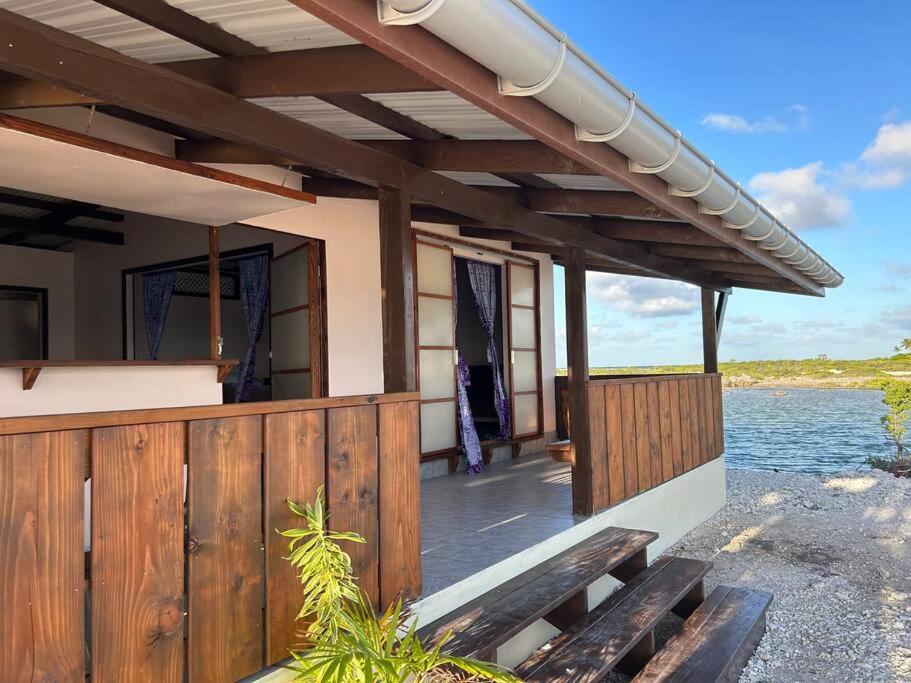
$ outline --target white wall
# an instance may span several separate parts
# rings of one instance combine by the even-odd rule
[[[0,245],[0,285],[48,288],[48,322],[49,358],[53,360],[68,360],[74,358],[75,349],[74,336],[74,308],[73,289],[74,267],[72,254],[61,252],[4,245]]]
[[[22,369],[0,368],[0,417],[38,415],[220,404],[222,400],[222,385],[217,382],[217,368],[213,366],[131,367],[107,367],[42,368],[32,389],[27,391],[22,389]]]

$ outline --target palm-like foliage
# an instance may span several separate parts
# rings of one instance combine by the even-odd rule
[[[466,678],[504,683],[518,683],[519,679],[500,666],[467,658],[453,657],[443,653],[442,649],[449,636],[433,646],[425,646],[418,637],[401,597],[378,617],[366,595],[357,586],[353,577],[350,557],[339,547],[339,542],[364,542],[360,535],[326,531],[326,515],[321,489],[315,504],[302,507],[289,502],[290,509],[305,520],[305,527],[281,532],[291,539],[289,561],[299,570],[305,600],[298,618],[309,622],[303,633],[306,645],[292,652],[298,681],[328,683],[401,683],[405,681],[427,682],[437,680],[453,680],[458,672]]]

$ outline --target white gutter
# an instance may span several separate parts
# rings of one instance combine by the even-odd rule
[[[625,88],[567,40],[564,36],[520,0],[377,0],[380,22],[389,25],[418,24],[498,75],[501,93],[506,96],[533,96],[575,124],[577,140],[606,143],[628,157],[632,172],[655,174],[667,182],[671,194],[696,199],[701,213],[721,216],[725,227],[739,230],[749,239],[826,287],[838,287],[844,279],[837,271],[694,147]]]

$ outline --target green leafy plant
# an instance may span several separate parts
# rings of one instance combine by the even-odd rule
[[[882,384],[883,402],[888,408],[888,412],[881,419],[881,423],[895,449],[894,455],[887,457],[880,457],[872,456],[867,458],[867,464],[872,467],[890,472],[898,476],[911,477],[911,454],[905,444],[908,428],[908,424],[911,419],[911,383],[895,381],[891,381]]]
[[[472,680],[494,681],[500,683],[521,683],[519,679],[502,667],[474,659],[449,656],[442,651],[451,633],[433,645],[425,645],[418,637],[411,616],[400,597],[379,616],[367,596],[356,584],[350,557],[338,543],[363,543],[364,539],[356,534],[327,531],[322,488],[314,504],[301,507],[289,501],[289,508],[306,522],[303,527],[280,532],[289,539],[289,560],[299,573],[305,600],[297,618],[307,623],[302,634],[305,644],[292,652],[297,681],[328,683],[427,683],[439,681]]]

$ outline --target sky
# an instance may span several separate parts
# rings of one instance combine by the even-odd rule
[[[861,358],[889,355],[900,339],[911,336],[911,1],[885,0],[868,4],[840,0],[766,1],[762,3],[574,0],[532,0],[532,5],[594,59],[768,207],[846,276],[844,284],[821,298],[736,289],[730,299],[719,352],[721,361],[812,357]],[[588,273],[589,356],[592,367],[702,362],[699,290],[676,282]],[[562,268],[555,268],[557,364],[565,367],[565,328]]]

